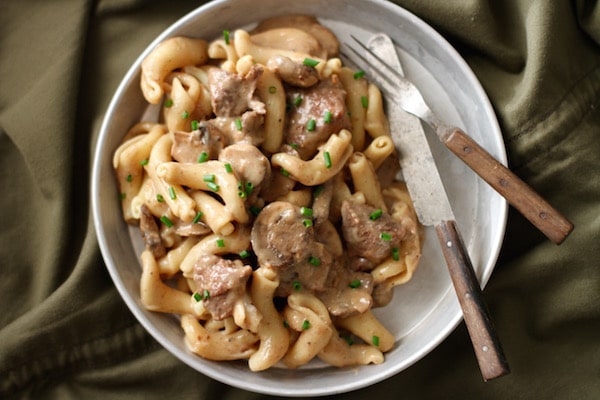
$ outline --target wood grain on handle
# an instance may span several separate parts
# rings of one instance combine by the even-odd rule
[[[460,158],[474,171],[507,200],[509,204],[521,212],[524,216],[553,242],[560,245],[573,229],[573,224],[547,202],[528,185],[498,161],[469,136],[460,129],[454,128],[442,136],[442,140],[448,148]]]
[[[462,309],[465,323],[467,327],[484,381],[490,380],[508,374],[510,370],[483,299],[481,288],[473,269],[472,263],[457,229],[455,221],[443,221],[435,227],[442,249],[443,254],[446,260],[452,281]]]

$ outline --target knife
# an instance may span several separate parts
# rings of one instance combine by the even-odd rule
[[[484,301],[480,285],[474,271],[473,266],[458,229],[455,218],[420,120],[416,117],[407,113],[394,103],[390,103],[388,115],[393,141],[398,152],[401,170],[420,222],[426,226],[435,226],[436,231],[463,314],[464,320],[467,327],[484,381],[487,381],[508,374],[510,370],[498,337]],[[403,75],[402,68],[394,45],[390,38],[383,34],[377,34],[371,38],[368,44],[370,50],[396,70]],[[387,85],[386,81],[374,79],[380,85]]]

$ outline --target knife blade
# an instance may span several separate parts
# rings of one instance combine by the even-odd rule
[[[458,299],[484,381],[487,381],[508,374],[510,370],[500,342],[485,304],[479,282],[474,271],[470,257],[459,232],[455,217],[420,120],[413,115],[407,113],[395,103],[388,103],[388,117],[393,141],[398,152],[401,170],[420,222],[426,226],[434,226],[439,240]],[[374,53],[403,75],[402,67],[394,44],[386,34],[376,34],[370,40],[367,45]],[[385,80],[374,79],[378,85],[386,85]]]

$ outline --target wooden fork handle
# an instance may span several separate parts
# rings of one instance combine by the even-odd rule
[[[557,244],[561,244],[574,228],[573,224],[516,175],[498,161],[463,131],[457,128],[453,128],[440,136],[447,147],[460,158],[474,171],[500,194],[515,208],[552,241]]]
[[[473,269],[472,263],[457,229],[455,221],[444,221],[436,225],[436,230],[449,271],[463,314],[464,320],[470,336],[483,379],[487,381],[508,374],[510,370],[484,301],[480,285]]]

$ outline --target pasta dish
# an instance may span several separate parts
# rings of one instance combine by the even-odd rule
[[[139,227],[144,244],[140,287],[141,301],[148,310],[178,315],[189,350],[209,360],[246,360],[251,371],[260,371],[276,366],[296,369],[316,358],[336,367],[383,363],[385,353],[395,346],[395,337],[371,311],[390,303],[394,287],[410,280],[421,256],[421,230],[405,185],[397,177],[399,168],[379,90],[363,73],[344,66],[338,55],[339,43],[334,34],[311,16],[291,15],[264,20],[251,30],[224,31],[222,36],[211,41],[181,36],[168,38],[153,49],[141,63],[140,89],[147,103],[161,105],[160,121],[139,121],[125,135],[113,158],[124,221]]]

